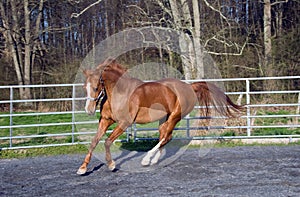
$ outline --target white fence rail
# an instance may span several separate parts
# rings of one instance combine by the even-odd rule
[[[3,108],[0,114],[0,149],[14,149],[40,147],[69,145],[89,143],[91,141],[82,139],[78,140],[79,136],[93,135],[96,131],[80,131],[76,130],[76,125],[82,125],[97,124],[97,120],[93,121],[89,120],[79,121],[75,119],[76,115],[84,112],[75,110],[75,102],[84,100],[84,98],[76,97],[77,88],[81,88],[82,84],[50,84],[48,85],[37,85],[21,86],[17,85],[11,86],[0,86],[0,90],[2,94],[0,105]],[[233,136],[217,136],[218,138],[229,139],[258,138],[300,138],[299,114],[300,102],[300,89],[292,90],[280,89],[269,91],[262,90],[258,91],[252,87],[254,83],[270,80],[276,81],[283,80],[296,84],[294,87],[300,86],[300,76],[287,76],[285,77],[244,78],[216,79],[209,79],[204,81],[216,82],[229,83],[243,83],[242,90],[234,92],[225,92],[232,97],[243,96],[243,100],[242,104],[245,104],[247,109],[240,122],[236,121],[235,125],[196,126],[190,123],[196,119],[203,119],[203,117],[197,117],[189,116],[184,118],[185,123],[184,126],[176,127],[175,130],[185,131],[185,135],[179,138],[202,140],[216,138],[215,136],[191,136],[191,131],[200,129],[208,130],[212,129],[231,130],[238,129],[243,131]],[[46,92],[54,88],[68,88],[69,97],[58,95],[56,98],[52,93],[50,98],[40,98],[25,100],[18,99],[17,93],[19,88],[35,88],[42,89]],[[146,131],[157,131],[157,127],[142,128],[134,124],[131,128],[127,129],[126,134],[122,139],[125,140],[140,140],[147,139],[150,137],[140,137],[139,133]],[[39,106],[42,103],[52,103],[62,102],[68,103],[67,108],[59,111],[48,109],[41,110]],[[49,120],[46,122],[41,123],[40,118],[46,116],[52,116],[66,116],[67,121],[61,121],[57,122],[57,117],[53,123]],[[25,103],[33,103],[34,109],[23,112],[19,112],[17,106]],[[265,134],[257,135],[252,132],[256,129],[273,129],[275,134]],[[264,109],[266,112],[275,109],[284,108],[279,113],[271,114],[267,113],[257,114],[258,109]],[[276,136],[276,130],[292,130],[289,134],[280,133]],[[44,131],[44,128],[49,128],[52,127],[57,127],[57,132],[52,132]],[[269,121],[264,121],[264,119],[281,119],[279,122],[274,124]],[[288,98],[288,102],[283,103],[281,97]],[[272,101],[271,103],[264,103],[265,100]],[[258,119],[262,120],[259,123],[254,121]],[[49,139],[47,140],[38,140],[34,141],[34,139]],[[189,82],[194,82],[198,80],[190,80]],[[215,119],[223,117],[211,117]],[[260,102],[256,97],[260,97]],[[67,141],[64,138],[69,137]],[[5,96],[4,92],[8,93]]]

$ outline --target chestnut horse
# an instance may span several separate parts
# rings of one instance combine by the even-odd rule
[[[100,102],[100,110],[101,116],[99,121],[98,130],[91,143],[88,153],[85,158],[83,163],[78,170],[77,174],[85,174],[92,155],[92,153],[99,141],[106,132],[110,125],[117,123],[116,127],[110,135],[105,141],[106,159],[109,170],[115,170],[115,163],[111,156],[110,149],[111,144],[124,132],[124,130],[134,122],[139,123],[146,123],[160,120],[159,133],[159,141],[157,145],[146,154],[140,163],[144,166],[156,164],[161,154],[162,147],[170,141],[172,137],[172,132],[176,124],[185,116],[192,111],[197,102],[206,107],[205,112],[209,113],[209,105],[213,105],[220,114],[230,117],[234,117],[234,113],[240,111],[243,107],[233,103],[228,96],[215,85],[205,82],[199,82],[188,84],[176,79],[164,79],[153,82],[144,82],[138,79],[130,77],[122,66],[112,59],[107,59],[94,70],[87,70],[83,71],[86,78],[84,87],[87,93],[87,99],[85,109],[86,113],[91,115],[95,113],[96,107]]]

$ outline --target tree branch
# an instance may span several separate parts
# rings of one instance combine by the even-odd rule
[[[248,37],[247,40],[244,42],[243,47],[242,45],[240,49],[239,49],[237,44],[235,44],[237,48],[238,52],[236,53],[232,53],[220,52],[206,51],[205,49],[205,52],[209,54],[221,56],[221,55],[225,55],[238,56],[242,55],[243,52],[245,48],[248,43]]]
[[[221,11],[215,8],[210,4],[209,4],[207,0],[204,0],[205,4],[214,11],[219,13],[221,17],[222,18],[227,22],[230,27],[230,25],[228,21],[227,17],[222,14]]]
[[[101,2],[103,1],[101,0],[99,0],[91,4],[82,10],[81,12],[77,13],[73,13],[71,14],[71,18],[78,18],[80,16],[89,9],[94,6],[100,3]]]
[[[286,3],[290,0],[284,0],[280,1],[276,1],[272,3],[271,2],[271,6],[282,3]]]
[[[135,8],[139,10],[140,10],[140,11],[143,15],[148,16],[148,15],[140,6],[134,5],[129,5],[125,7],[131,8]]]

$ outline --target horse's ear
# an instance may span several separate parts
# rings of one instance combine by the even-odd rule
[[[122,68],[126,73],[128,70],[128,68],[122,67]]]
[[[110,57],[106,59],[103,63],[99,64],[97,68],[95,69],[103,69],[108,66],[112,64],[116,63],[116,60],[113,58]]]
[[[106,59],[103,64],[106,66],[113,64],[117,63],[116,62],[116,60],[114,58],[110,57]]]
[[[86,77],[87,77],[93,72],[90,70],[85,69],[83,70],[82,71],[85,76]]]
[[[111,64],[115,64],[117,62],[116,59],[111,58],[110,60]]]

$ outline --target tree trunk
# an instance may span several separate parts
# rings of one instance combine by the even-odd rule
[[[264,0],[264,18],[263,16],[264,24],[264,59],[265,75],[268,76],[272,76],[272,52],[271,33],[271,5],[270,0]]]
[[[192,23],[192,19],[190,9],[188,5],[188,1],[184,0],[180,0],[180,6],[182,15],[181,19],[182,17],[181,29],[185,30],[185,32],[187,32],[185,36],[187,40],[186,40],[188,48],[187,49],[187,60],[189,72],[190,74],[189,79],[193,79],[197,78],[197,57],[195,51],[195,39],[198,39],[193,37],[195,36],[194,33]],[[187,66],[186,64],[183,65]],[[188,34],[190,33],[191,35]]]
[[[282,34],[282,27],[283,11],[283,6],[281,3],[277,6],[279,7],[277,12],[276,13],[276,36],[280,37]]]
[[[200,29],[200,14],[199,9],[198,0],[194,0],[192,1],[193,7],[194,25],[193,38],[194,48],[195,60],[194,65],[195,63],[196,78],[199,79],[203,79],[204,77],[204,70],[203,55],[203,51],[200,42],[200,38],[201,34]]]
[[[191,64],[189,58],[189,46],[185,44],[188,43],[190,43],[189,39],[190,39],[188,35],[184,35],[184,33],[183,32],[181,36],[179,36],[179,45],[181,53],[181,57],[184,75],[186,80],[191,79],[192,79],[192,69]],[[176,28],[176,29],[180,29],[182,26],[181,15],[179,11],[178,5],[176,0],[169,0],[170,3],[172,14]]]
[[[180,1],[180,5],[176,0],[169,0],[173,17],[176,29],[184,30],[179,38],[179,45],[181,52],[181,57],[185,79],[203,78],[204,74],[203,60],[203,56],[202,49],[200,43],[200,17],[198,1],[197,0],[193,0],[194,27],[193,28],[191,13],[187,1],[183,0]]]
[[[264,0],[264,14],[263,18],[264,24],[264,60],[263,64],[264,68],[264,75],[267,76],[274,76],[274,74],[272,62],[272,54],[271,29],[271,4],[270,0]],[[266,80],[264,89],[267,90],[271,90],[274,85],[271,80]]]
[[[29,4],[28,0],[24,0],[24,11],[25,29],[25,33],[24,60],[24,85],[30,85],[31,83],[31,48],[32,50],[31,43],[32,45],[31,40],[30,17]],[[31,96],[30,88],[24,88],[24,93],[23,91],[22,99],[29,99],[33,96]]]
[[[17,11],[16,2],[13,0],[11,0],[10,5],[11,3],[12,18],[12,22],[11,27],[7,26],[7,28],[9,33],[8,38],[8,44],[10,48],[12,56],[13,62],[14,67],[16,72],[18,83],[19,85],[23,85],[25,84],[24,73],[24,66],[23,62],[22,49],[20,45],[21,40],[20,35],[21,35],[20,31],[19,20]],[[30,94],[30,90],[29,90],[25,88],[19,88],[20,99],[27,99]],[[9,20],[6,17],[7,21]]]
[[[5,12],[5,9],[4,2],[1,2],[0,5],[1,16],[3,27],[3,35],[6,42],[5,44],[8,50],[9,51],[7,52],[12,54],[13,65],[15,66],[15,69],[18,81],[18,84],[20,85],[24,84],[22,82],[22,77],[21,68],[19,64],[17,55],[16,48],[14,45],[15,41],[13,38],[13,32],[9,26],[8,22],[9,24],[8,18]],[[15,13],[15,11],[12,5],[12,14],[15,18],[16,16]],[[20,92],[23,90],[21,87]],[[16,17],[15,19],[16,20],[17,20]],[[11,3],[13,2],[12,0]]]

